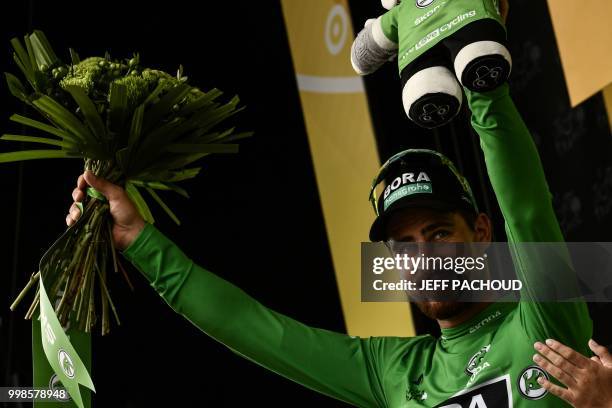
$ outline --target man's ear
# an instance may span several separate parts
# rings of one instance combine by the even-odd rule
[[[484,213],[480,213],[477,217],[474,224],[474,242],[480,242],[487,243],[491,242],[492,236],[492,224],[490,218]]]
[[[400,2],[397,0],[381,0],[382,5],[385,9],[390,10]]]

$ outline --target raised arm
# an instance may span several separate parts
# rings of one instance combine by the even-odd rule
[[[353,338],[347,335],[310,327],[267,308],[240,289],[194,263],[178,247],[151,224],[146,224],[141,233],[122,253],[149,280],[151,285],[174,310],[185,317],[201,330],[238,354],[307,387],[327,395],[361,407],[374,407],[382,405],[380,383],[377,375],[373,339]]]
[[[549,262],[553,259],[548,255],[543,259],[538,251],[529,250],[521,243],[546,242],[563,242],[563,237],[552,206],[552,199],[537,150],[529,132],[509,94],[509,88],[506,84],[496,90],[486,93],[474,93],[466,90],[469,105],[472,112],[472,125],[480,137],[480,144],[484,153],[488,174],[504,218],[508,241],[515,244],[518,249],[514,254],[515,268],[524,285],[521,310],[528,334],[536,339],[555,337],[583,350],[592,331],[592,325],[585,302],[536,302],[536,290],[553,290],[560,287],[566,295],[569,290],[577,288],[576,277],[567,257],[562,252],[553,265]],[[558,249],[562,250],[563,246],[559,244]]]
[[[477,93],[466,90],[467,99],[472,112],[471,123],[480,138],[480,144],[484,154],[488,174],[505,221],[508,239],[517,242],[562,242],[564,239],[552,207],[551,195],[537,150],[530,133],[510,97],[508,84],[488,93]]]

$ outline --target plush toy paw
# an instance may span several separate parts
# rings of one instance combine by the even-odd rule
[[[370,18],[372,19],[367,19],[364,24],[364,28],[367,28],[377,20],[376,18]]]
[[[444,93],[437,93],[433,94],[426,94],[412,104],[409,113],[409,117],[418,125],[424,128],[431,129],[441,126],[450,122],[456,116],[460,109],[461,105],[460,101],[454,96]]]
[[[382,5],[385,9],[390,10],[400,2],[400,0],[381,0]]]
[[[493,41],[480,41],[466,46],[458,53],[454,63],[456,74],[462,85],[472,91],[481,92],[491,91],[507,81],[511,71],[512,63],[510,54],[504,45]]]
[[[419,126],[430,129],[441,126],[451,121],[459,113],[462,102],[462,92],[460,86],[452,72],[446,67],[438,66],[421,70],[412,76],[403,87],[402,97],[405,111],[409,118]]]
[[[393,58],[397,53],[397,44],[387,39],[382,30],[380,19],[380,18],[367,20],[365,26],[358,34],[351,47],[351,64],[356,73],[360,75],[366,75],[374,72],[382,66],[386,62]]]

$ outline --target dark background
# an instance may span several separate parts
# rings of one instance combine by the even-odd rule
[[[192,199],[164,195],[184,223],[178,228],[155,206],[156,225],[180,246],[194,261],[246,290],[265,305],[315,327],[345,331],[281,9],[279,1],[186,2],[49,2],[28,0],[0,5],[0,71],[15,71],[8,41],[35,28],[44,30],[59,56],[67,58],[66,48],[73,47],[84,57],[108,52],[119,58],[139,50],[144,64],[172,72],[182,63],[193,84],[205,89],[217,86],[229,95],[239,94],[247,109],[236,118],[240,129],[256,131],[256,137],[243,143],[240,155],[206,159],[202,176],[185,184]],[[242,359],[202,333],[170,309],[131,268],[136,291],[131,294],[121,281],[111,289],[123,323],[104,338],[95,334],[93,376],[98,392],[94,400],[97,407],[192,406],[232,406],[245,404],[343,406]],[[510,45],[515,65],[511,82],[512,94],[540,149],[558,215],[568,241],[612,241],[612,140],[601,94],[571,110],[548,11],[544,1],[513,0],[509,21]],[[8,307],[35,268],[42,253],[65,228],[64,218],[71,201],[70,194],[83,167],[79,161],[46,160],[0,166],[0,386],[31,385],[31,323],[22,319],[26,306],[11,314]],[[484,172],[484,166],[475,135],[470,130],[467,113],[453,123],[433,133],[415,128],[404,116],[395,64],[389,64],[365,81],[382,160],[401,149],[411,147],[433,147],[451,157],[470,180],[482,208],[494,217],[497,240],[504,240],[502,220]],[[354,27],[361,27],[364,20],[382,13],[378,0],[350,2]],[[610,305],[591,305],[595,323],[595,338],[604,344],[612,345],[612,332],[604,324]],[[1,127],[17,134],[19,129],[7,121],[9,114],[21,109],[1,81]],[[436,332],[436,325],[415,314],[419,333]],[[0,151],[11,151],[20,145],[1,142]],[[286,205],[275,205],[274,197],[282,197]],[[364,179],[364,200],[370,182]]]

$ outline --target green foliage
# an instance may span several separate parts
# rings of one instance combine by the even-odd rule
[[[58,58],[42,32],[36,30],[22,40],[12,38],[13,58],[24,80],[11,73],[4,73],[9,91],[37,114],[38,118],[13,113],[10,120],[37,133],[33,135],[5,134],[0,139],[29,146],[43,146],[38,150],[23,150],[0,153],[0,163],[56,158],[78,158],[84,161],[84,167],[116,184],[122,185],[144,219],[151,224],[155,221],[147,200],[153,200],[176,224],[181,222],[160,195],[172,192],[188,198],[189,194],[176,183],[196,177],[202,169],[193,163],[211,154],[236,153],[239,147],[234,142],[252,134],[247,132],[237,133],[234,127],[225,125],[229,118],[241,110],[237,96],[223,102],[221,92],[216,89],[206,92],[188,84],[182,65],[175,76],[162,71],[142,67],[138,53],[128,60],[114,60],[109,56],[82,58],[70,48],[70,61],[66,64]],[[106,285],[107,265],[111,265],[116,273],[121,271],[130,286],[129,280],[116,255],[107,203],[98,198],[84,201],[83,215],[52,246],[41,259],[39,272],[35,273],[10,308],[15,308],[30,288],[43,275],[50,299],[61,298],[54,310],[63,325],[73,316],[78,329],[90,331],[97,319],[94,303],[94,288],[98,287],[101,306],[102,335],[108,333],[110,311],[119,325],[119,317]],[[39,303],[36,296],[25,318],[32,318]]]
[[[100,64],[106,62],[105,58],[96,57],[92,57],[84,60],[77,64],[72,66],[68,73],[58,84],[64,89],[71,87],[79,87],[87,94],[92,93],[105,73],[105,69]]]
[[[100,174],[125,187],[131,180],[152,183],[179,182],[196,176],[200,170],[188,169],[188,165],[210,154],[236,153],[238,145],[228,143],[247,137],[251,133],[236,133],[233,127],[218,129],[233,115],[241,110],[237,96],[225,102],[221,101],[222,93],[217,88],[206,92],[188,84],[181,65],[176,75],[154,69],[142,67],[138,53],[128,60],[114,60],[108,55],[81,59],[74,50],[70,49],[70,61],[66,64],[57,57],[44,34],[40,30],[24,37],[23,42],[16,38],[11,40],[15,63],[27,81],[25,86],[13,73],[5,73],[9,91],[40,114],[42,121],[21,115],[12,115],[11,120],[44,133],[44,137],[24,135],[4,135],[3,140],[37,143],[58,148],[57,153],[53,150],[0,153],[0,161],[4,162],[45,158],[81,158],[85,160],[109,162],[107,174]],[[150,195],[172,219],[177,218],[156,193]],[[145,205],[138,206],[143,216],[149,216],[150,212],[144,198],[132,191],[133,195]]]

